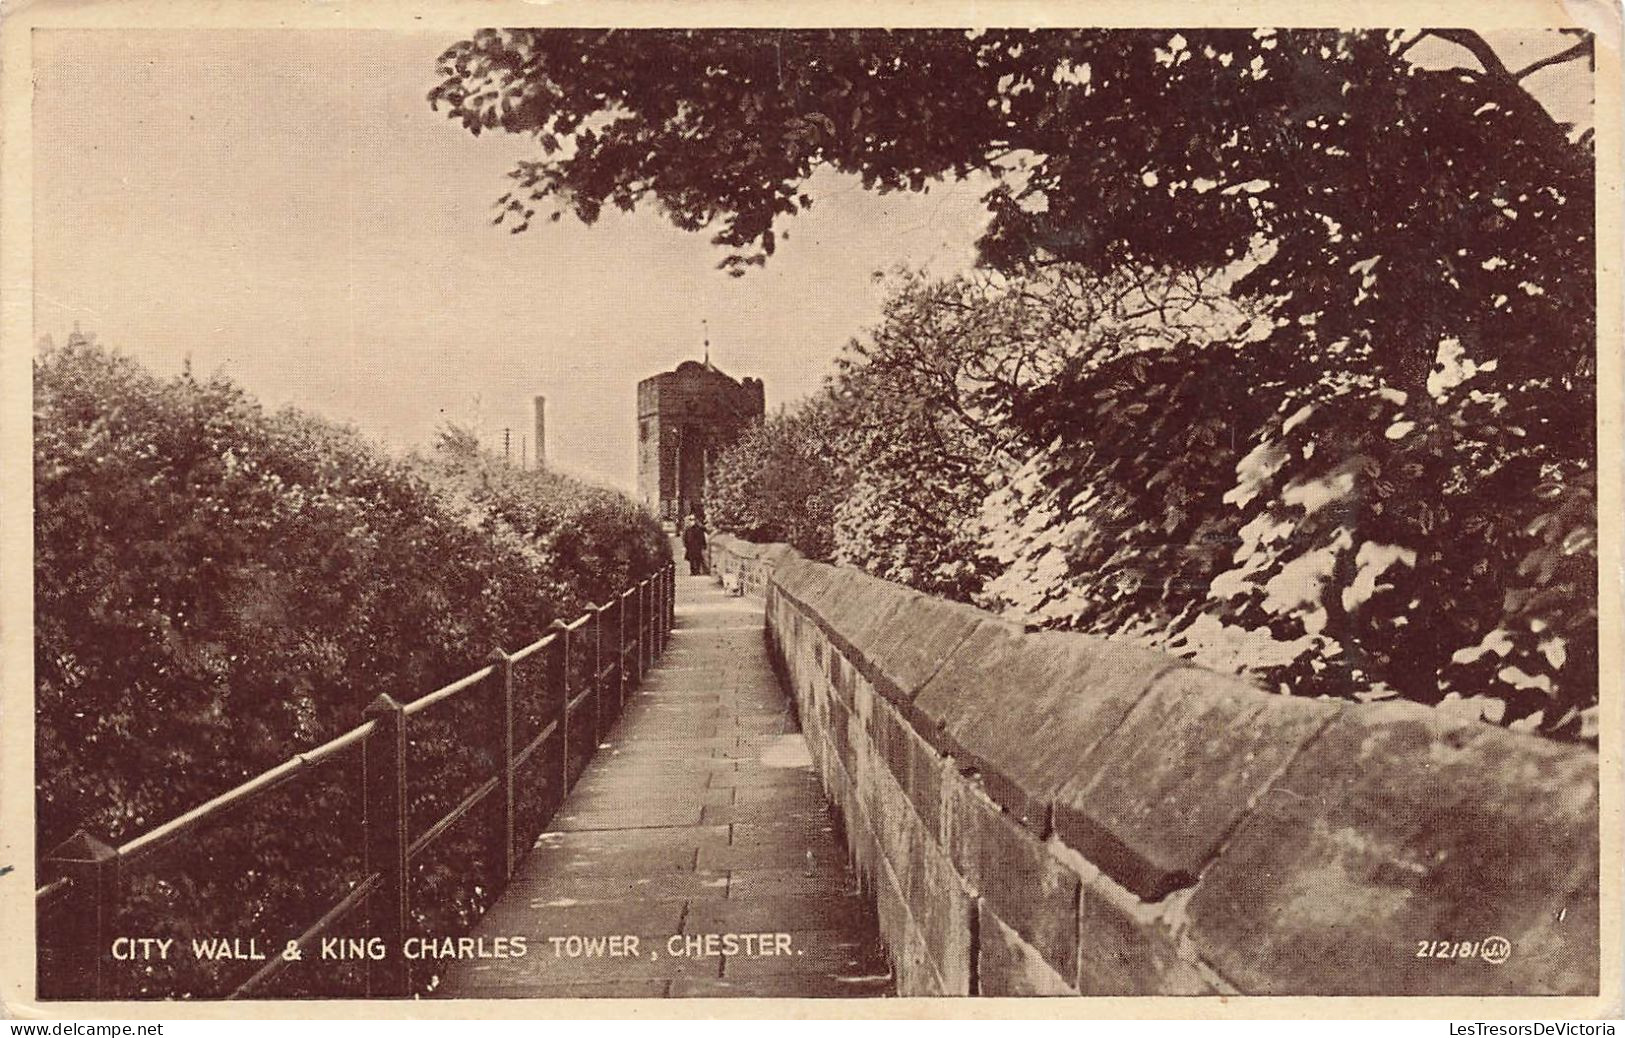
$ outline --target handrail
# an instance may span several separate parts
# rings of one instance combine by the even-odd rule
[[[534,642],[516,651],[509,656],[510,661],[518,662],[531,655],[546,648],[559,636],[555,633],[551,632]]]
[[[73,885],[69,877],[63,876],[36,889],[35,893],[36,903],[47,903]]]
[[[117,848],[117,854],[123,861],[130,861],[154,851],[222,811],[239,805],[282,784],[301,771],[320,764],[347,748],[365,739],[376,727],[376,721],[367,721],[312,750],[296,754],[286,762],[270,769],[166,823],[130,840]]]
[[[495,671],[495,665],[488,665],[483,668],[406,704],[403,709],[407,716],[413,716],[440,702],[450,698],[462,691],[485,680]]]

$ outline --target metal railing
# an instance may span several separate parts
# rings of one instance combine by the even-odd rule
[[[492,805],[494,857],[501,885],[511,878],[524,848],[533,842],[667,642],[674,617],[675,569],[670,564],[570,622],[556,621],[545,635],[512,653],[494,650],[486,667],[405,704],[381,693],[365,710],[359,725],[120,845],[113,846],[82,830],[50,853],[43,862],[44,884],[35,891],[41,945],[50,944],[58,954],[40,956],[39,996],[54,999],[103,999],[120,995],[111,951],[127,872],[161,850],[183,849],[225,817],[355,751],[361,755],[361,878],[300,933],[222,994],[230,998],[253,997],[302,957],[280,954],[290,946],[302,952],[365,907],[367,935],[383,940],[386,956],[365,962],[367,995],[406,998],[419,991],[403,946],[413,924],[411,864],[459,822],[484,804]],[[474,715],[488,722],[480,733],[459,733],[484,740],[496,765],[466,796],[415,835],[412,831],[407,779],[412,766],[409,737],[414,720],[447,703],[485,695]],[[534,657],[542,666],[542,686],[558,706],[535,733],[523,731],[516,713],[516,665]],[[553,772],[546,781],[559,792],[531,825],[519,823],[517,774],[551,743],[558,743],[556,757],[538,761]],[[44,922],[47,911],[62,917],[47,943]]]

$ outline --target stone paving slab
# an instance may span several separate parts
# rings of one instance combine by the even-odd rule
[[[559,848],[539,847],[531,853],[539,865],[556,874],[574,874],[600,876],[621,873],[640,875],[672,870],[693,872],[698,868],[715,869],[715,864],[708,863],[702,866],[697,862],[695,849],[687,846],[668,846],[643,849],[624,849],[608,852],[587,848]]]
[[[716,847],[700,847],[694,868],[736,870],[782,867],[800,867],[806,864],[818,869],[845,868],[844,855],[834,848],[816,851],[811,846],[805,847],[795,844],[775,844],[731,845]]]
[[[866,932],[874,922],[865,901],[855,895],[821,894],[817,896],[763,896],[746,900],[712,901],[690,905],[683,924],[685,932],[762,930],[785,918],[794,918],[806,929],[826,929]]]
[[[518,901],[513,903],[498,903],[482,920],[482,924],[489,924],[489,932],[525,934],[533,944],[556,934],[581,934],[600,930],[606,933],[624,934],[650,930],[666,933],[681,931],[688,909],[685,901],[654,904],[646,902],[629,902],[621,904],[583,904],[572,906],[544,906]]]
[[[835,997],[891,996],[894,987],[872,910],[859,893],[796,722],[764,651],[761,602],[727,596],[708,579],[679,577],[676,627],[665,654],[634,696],[504,894],[476,926],[475,936],[525,936],[524,957],[462,962],[450,969],[439,994],[480,998]]]
[[[795,816],[745,823],[735,823],[730,826],[732,845],[783,845],[789,841],[792,845],[815,846],[840,846],[833,821],[822,820],[811,816]]]

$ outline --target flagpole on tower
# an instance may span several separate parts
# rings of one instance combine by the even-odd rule
[[[711,366],[709,355],[710,345],[709,340],[708,323],[708,319],[702,318],[702,327],[704,339],[704,365],[708,370]]]

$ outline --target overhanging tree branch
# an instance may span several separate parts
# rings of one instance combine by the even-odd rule
[[[1480,82],[1493,88],[1507,107],[1551,138],[1554,146],[1559,139],[1567,145],[1568,127],[1556,119],[1522,84],[1522,79],[1544,67],[1574,59],[1590,51],[1590,37],[1557,54],[1533,63],[1516,73],[1510,70],[1489,43],[1477,31],[1462,29],[1434,28],[1425,30],[1424,34],[1452,43],[1468,51],[1479,63],[1483,70]]]
[[[1579,42],[1564,50],[1530,64],[1513,74],[1514,79],[1521,81],[1541,69],[1570,61],[1582,56],[1594,57],[1593,38],[1588,35]]]

